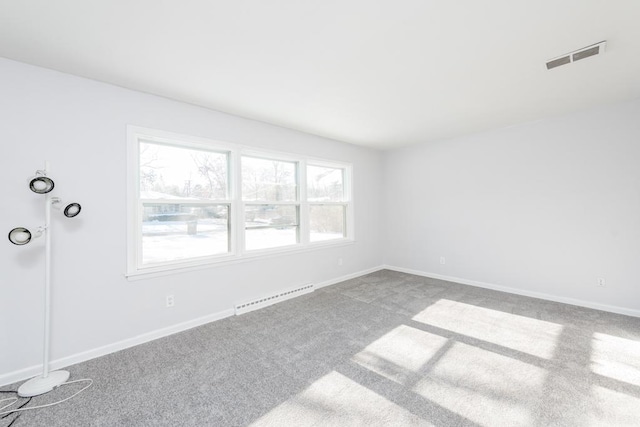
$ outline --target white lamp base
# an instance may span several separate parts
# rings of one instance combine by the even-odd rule
[[[18,395],[21,397],[30,397],[46,393],[52,390],[56,387],[67,381],[70,375],[68,371],[61,370],[49,372],[47,377],[38,376],[31,379],[21,385],[18,390]]]

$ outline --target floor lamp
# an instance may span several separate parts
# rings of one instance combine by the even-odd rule
[[[17,227],[10,231],[8,237],[12,244],[19,245],[25,245],[30,242],[32,238],[45,237],[45,287],[44,310],[44,333],[43,370],[42,374],[29,380],[21,385],[18,390],[18,395],[22,397],[30,397],[46,393],[65,382],[69,377],[69,372],[63,370],[49,371],[50,330],[51,282],[51,208],[61,208],[63,204],[60,198],[51,196],[50,192],[54,189],[55,183],[47,175],[50,163],[45,162],[45,169],[36,171],[35,175],[29,181],[29,188],[35,193],[44,195],[45,203],[45,224],[37,228],[33,233],[25,227]],[[65,206],[63,213],[67,218],[72,218],[80,214],[81,206],[77,203],[72,203]]]

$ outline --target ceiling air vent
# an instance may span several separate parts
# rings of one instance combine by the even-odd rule
[[[606,41],[602,41],[598,43],[580,49],[563,55],[552,59],[546,62],[546,66],[548,70],[564,65],[586,58],[604,53],[606,45]]]

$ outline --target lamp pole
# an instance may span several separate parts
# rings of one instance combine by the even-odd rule
[[[18,395],[22,397],[30,397],[46,393],[52,390],[68,380],[70,373],[67,371],[61,370],[49,372],[50,342],[51,318],[50,320],[51,292],[51,226],[50,222],[51,212],[51,205],[58,199],[51,197],[48,191],[45,196],[45,223],[44,227],[45,239],[45,281],[44,316],[44,338],[43,361],[43,370],[42,374],[29,380],[21,385],[18,390]],[[48,160],[45,164],[45,175],[49,169]]]
[[[46,193],[45,198],[45,279],[44,324],[44,338],[43,361],[43,372],[42,377],[47,379],[49,372],[50,333],[51,324],[50,320],[51,281],[51,264],[50,260],[51,252],[51,228],[50,224],[51,220],[51,200],[50,193]],[[49,169],[49,164],[48,160],[45,164],[45,173],[47,173]]]

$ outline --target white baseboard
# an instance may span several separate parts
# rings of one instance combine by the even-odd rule
[[[61,369],[65,367],[99,357],[170,335],[183,331],[234,315],[235,313],[234,309],[230,309],[219,312],[146,333],[117,342],[51,361],[50,366],[51,370]],[[0,375],[0,386],[2,386],[31,378],[42,373],[42,365],[36,365],[30,367]],[[325,281],[315,284],[315,288],[320,288],[375,272],[383,269],[382,265]]]
[[[520,295],[621,314],[640,318],[640,310],[608,305],[587,301],[509,287],[478,281],[416,270],[387,265],[382,265],[313,284],[317,289],[376,272],[384,269],[468,285]],[[183,331],[234,315],[234,308],[222,311],[143,334],[93,349],[54,360],[50,364],[51,370],[61,369],[65,367],[99,357]],[[10,384],[36,376],[42,372],[42,365],[37,365],[0,375],[0,386]]]
[[[594,309],[636,317],[640,317],[640,310],[597,303],[595,302],[565,297],[544,293],[497,285],[490,283],[450,276],[387,265],[383,265],[383,269],[395,271],[452,282],[504,292],[514,294],[546,300]]]
[[[382,270],[386,268],[384,265],[375,267],[346,275],[341,276],[336,278],[314,284],[316,289],[328,286],[342,282],[348,280],[359,277],[376,272]]]
[[[51,370],[61,369],[71,365],[86,361],[154,340],[180,332],[234,315],[234,309],[229,309],[198,318],[136,336],[110,344],[51,361],[50,366]],[[33,377],[42,373],[42,365],[37,365],[0,375],[0,386],[10,384]]]

